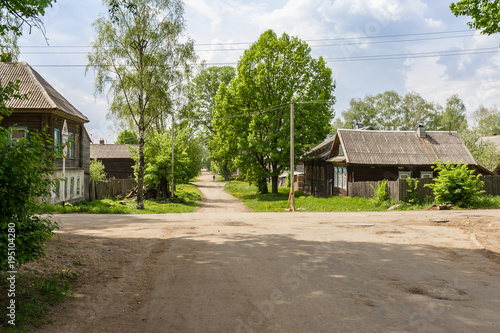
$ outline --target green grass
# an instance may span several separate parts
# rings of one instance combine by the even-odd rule
[[[68,270],[64,270],[56,274],[45,276],[32,273],[16,273],[16,280],[15,297],[9,298],[7,293],[8,287],[7,279],[10,275],[5,272],[0,272],[0,289],[2,292],[0,295],[0,306],[3,312],[3,317],[0,323],[0,331],[12,333],[27,332],[35,328],[48,324],[53,321],[47,316],[48,310],[54,305],[62,302],[66,296],[71,294],[71,285],[76,279],[76,274]],[[9,324],[6,309],[11,299],[15,299],[15,326]]]
[[[422,210],[427,208],[434,203],[430,198],[424,202],[412,205],[404,202],[388,201],[378,204],[373,200],[362,198],[353,198],[334,196],[327,198],[319,198],[302,193],[296,192],[295,206],[297,210],[324,212],[333,211],[353,212],[362,211],[386,211],[391,205],[398,204],[402,205],[396,210]],[[250,185],[246,182],[236,181],[226,183],[225,190],[240,200],[254,212],[283,212],[287,208],[289,192],[289,188],[279,188],[279,194],[273,194],[269,193],[264,195],[258,194],[256,186]],[[500,196],[486,196],[479,199],[478,203],[473,209],[500,209]],[[457,206],[453,209],[460,209]]]
[[[255,212],[283,212],[287,207],[290,188],[279,188],[279,194],[273,194],[270,193],[263,195],[257,193],[257,188],[245,182],[235,181],[231,181],[225,185],[225,190],[237,198],[243,201],[245,205]],[[327,198],[319,198],[301,193],[296,191],[295,203],[296,209],[307,211],[317,211],[321,212],[336,211],[385,211],[391,204],[377,205],[365,198],[349,198],[334,196]]]
[[[201,193],[193,184],[183,184],[177,186],[176,194],[178,198],[173,198],[154,200],[144,200],[145,210],[137,210],[135,200],[121,199],[108,199],[96,200],[89,202],[85,201],[73,204],[67,204],[63,207],[60,203],[59,205],[39,204],[38,213],[76,213],[80,212],[92,214],[153,214],[176,213],[187,213],[194,212],[199,206],[201,199]],[[122,200],[125,204],[120,203]]]

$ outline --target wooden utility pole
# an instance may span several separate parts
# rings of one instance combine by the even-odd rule
[[[171,132],[172,130],[171,137],[172,144],[171,161],[171,171],[172,175],[171,186],[171,196],[173,199],[174,195],[174,185],[175,187],[174,178],[174,140],[175,138],[174,131],[175,117],[173,112],[172,117],[172,121]]]
[[[294,110],[294,101],[290,102],[290,190],[291,206],[290,208],[292,212],[295,211],[295,207],[294,186],[294,170],[295,168],[294,161]]]

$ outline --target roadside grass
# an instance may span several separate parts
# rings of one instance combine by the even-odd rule
[[[44,204],[39,204],[38,213],[77,213],[100,214],[153,214],[176,213],[187,213],[194,212],[199,206],[202,194],[193,184],[182,184],[177,186],[176,194],[178,198],[173,198],[153,200],[144,200],[145,210],[136,210],[136,203],[135,199],[117,199],[115,198],[96,200],[89,202],[84,201],[72,204],[65,204],[64,208],[61,204],[56,205]]]
[[[295,205],[296,209],[307,211],[316,211],[320,212],[337,211],[353,212],[360,211],[383,211],[390,207],[390,203],[382,205],[377,205],[365,198],[349,198],[334,196],[327,198],[319,198],[299,192],[295,193]],[[256,186],[250,185],[246,182],[236,181],[226,183],[225,190],[232,195],[244,202],[245,205],[255,212],[283,212],[287,207],[290,188],[279,188],[279,194],[273,194],[269,193],[264,195],[258,194]]]
[[[77,274],[69,270],[62,270],[58,272],[48,275],[31,272],[18,272],[15,276],[15,297],[11,298],[8,297],[9,283],[7,279],[11,275],[6,272],[0,272],[0,290],[5,291],[0,294],[0,306],[4,311],[4,317],[0,324],[0,330],[3,332],[14,333],[27,332],[35,328],[43,326],[53,322],[47,314],[51,307],[59,303],[63,302],[66,296],[71,296],[71,285],[77,279]],[[6,316],[11,299],[15,299],[15,327],[7,322],[12,319]]]
[[[354,198],[334,196],[326,198],[319,198],[295,191],[295,208],[298,210],[322,212],[335,211],[349,212],[366,211],[385,211],[394,204],[400,204],[400,207],[396,209],[401,211],[412,210],[424,210],[433,204],[432,197],[420,203],[412,204],[402,202],[388,201],[378,204],[373,200],[364,198]],[[287,207],[290,188],[279,188],[279,194],[273,194],[269,193],[264,195],[258,194],[257,187],[246,182],[234,181],[226,183],[225,190],[240,200],[254,212],[283,212]],[[500,196],[484,196],[479,199],[473,209],[500,209]],[[453,209],[460,209],[458,206]]]

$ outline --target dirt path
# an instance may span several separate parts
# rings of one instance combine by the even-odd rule
[[[425,332],[497,332],[500,319],[500,211],[445,211],[352,213],[246,213],[220,192],[222,185],[203,175],[199,185],[206,198],[202,208],[194,214],[141,215],[58,215],[63,227],[60,233],[64,242],[49,255],[47,262],[62,257],[70,264],[75,255],[85,266],[71,267],[80,273],[77,294],[55,310],[53,324],[38,331],[47,333],[94,332]]]
[[[208,172],[203,171],[201,176],[195,184],[198,189],[203,193],[203,200],[200,209],[196,212],[202,214],[227,213],[248,212],[249,210],[243,203],[231,195],[225,192],[224,189],[225,183],[213,181],[213,176]]]

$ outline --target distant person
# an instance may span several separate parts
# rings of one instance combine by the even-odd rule
[[[216,177],[214,173],[213,178],[213,180],[214,182]]]

